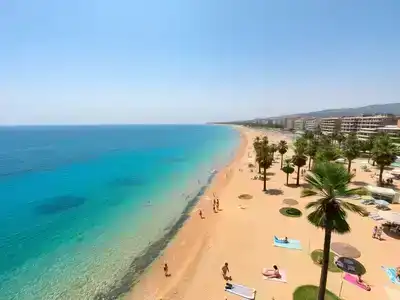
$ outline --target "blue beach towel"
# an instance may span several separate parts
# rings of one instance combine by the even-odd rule
[[[396,272],[395,268],[382,266],[382,269],[385,271],[391,282],[396,284],[400,285],[400,281],[396,278]]]
[[[229,289],[225,288],[225,291],[239,296],[245,299],[252,300],[254,300],[256,291],[255,289],[251,288],[245,286],[232,283],[231,282],[232,288]]]
[[[291,239],[288,239],[288,243],[285,243],[280,240],[275,236],[274,237],[274,246],[284,248],[290,249],[301,250],[302,248],[300,241]]]

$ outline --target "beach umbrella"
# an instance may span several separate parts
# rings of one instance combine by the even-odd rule
[[[335,263],[337,267],[347,273],[354,274],[352,275],[364,274],[365,272],[365,268],[361,263],[356,260],[352,258],[344,257],[339,257],[336,261]]]
[[[350,244],[338,242],[335,242],[331,244],[331,248],[332,252],[333,252],[339,256],[349,258],[357,258],[361,256],[361,252],[356,248],[350,245]]]
[[[379,211],[379,216],[383,218],[385,220],[391,223],[394,223],[400,225],[400,213],[391,211]]]
[[[294,199],[286,198],[288,199],[284,199],[283,201],[283,205],[284,204],[291,206],[299,204],[298,203],[298,201]]]

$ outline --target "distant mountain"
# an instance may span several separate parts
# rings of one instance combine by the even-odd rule
[[[280,118],[285,117],[312,117],[310,116],[319,117],[334,117],[351,116],[365,114],[389,114],[400,115],[400,103],[390,103],[388,104],[380,104],[354,108],[330,109],[312,112],[295,114],[291,115],[280,116]]]

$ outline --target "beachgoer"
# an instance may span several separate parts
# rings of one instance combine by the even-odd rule
[[[220,199],[216,198],[216,210],[219,211],[219,200]]]
[[[201,209],[199,209],[199,215],[201,219],[205,218],[203,217],[203,213]]]
[[[169,277],[170,275],[168,272],[169,268],[167,263],[165,263],[164,266],[163,270],[164,270],[165,277]]]
[[[372,236],[372,238],[376,238],[377,234],[378,227],[376,226],[374,226]]]
[[[281,242],[285,243],[289,243],[288,239],[286,236],[284,239],[280,239]]]
[[[228,263],[226,261],[225,263],[221,269],[222,271],[222,275],[225,280],[231,280],[231,279],[230,275],[228,278],[227,274],[230,272]]]
[[[271,269],[265,270],[261,273],[265,276],[269,278],[279,278],[277,279],[281,278],[281,275],[277,266],[275,265],[274,264],[273,269]]]
[[[400,279],[400,267],[397,267],[396,270],[396,277],[399,281]]]
[[[382,239],[381,234],[382,236],[383,230],[382,226],[380,226],[377,228],[376,237],[377,238],[380,240]]]
[[[360,274],[361,273],[357,274],[357,280],[356,278],[357,283],[365,287],[366,290],[369,291],[371,290],[371,287],[362,279],[362,275]]]

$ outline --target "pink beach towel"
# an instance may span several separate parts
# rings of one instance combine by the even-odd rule
[[[345,280],[365,290],[367,290],[367,287],[366,286],[361,284],[357,282],[357,278],[356,277],[351,275],[351,274],[346,273],[344,277]]]

